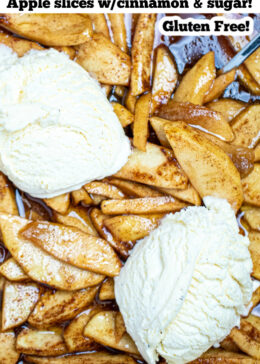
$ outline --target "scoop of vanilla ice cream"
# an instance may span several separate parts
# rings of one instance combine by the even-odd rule
[[[231,207],[226,200],[211,197],[207,197],[203,199],[206,207],[190,207],[174,214],[168,214],[161,222],[160,226],[136,244],[119,277],[115,279],[115,291],[117,303],[124,318],[127,330],[135,341],[140,352],[149,364],[155,363],[159,355],[166,359],[167,363],[185,363],[195,359],[213,345],[218,343],[227,336],[233,327],[239,324],[240,316],[247,313],[247,306],[252,296],[253,286],[250,276],[252,269],[252,263],[248,248],[249,242],[248,238],[240,235],[235,215]]]
[[[75,62],[71,61],[68,56],[53,49],[41,51],[32,50],[20,59],[8,46],[0,45],[0,170],[7,175],[19,188],[35,197],[43,198],[56,196],[79,188],[86,183],[93,180],[103,178],[116,172],[125,164],[130,153],[130,144],[116,115],[97,81],[90,77],[88,73]]]

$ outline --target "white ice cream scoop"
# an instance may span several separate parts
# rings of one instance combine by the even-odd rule
[[[0,52],[0,170],[12,180],[17,187],[35,197],[43,198],[51,197],[75,190],[90,181],[103,178],[117,172],[126,162],[130,153],[130,144],[116,115],[98,83],[80,66],[65,55],[53,49],[40,51],[33,50],[20,58],[7,47],[1,44]]]
[[[253,286],[250,274],[252,270],[252,262],[248,248],[249,242],[248,238],[240,235],[235,215],[227,201],[212,197],[207,197],[203,200],[206,207],[190,207],[174,214],[167,215],[161,222],[160,226],[149,235],[137,243],[121,272],[119,277],[115,279],[115,289],[116,299],[125,322],[127,330],[136,343],[141,354],[149,364],[154,364],[160,355],[169,363],[184,363],[194,360],[214,344],[218,343],[226,337],[234,326],[238,325],[240,321],[240,316],[247,313],[247,306],[251,298]]]

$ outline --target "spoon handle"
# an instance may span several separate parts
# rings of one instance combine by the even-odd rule
[[[254,38],[238,53],[222,68],[220,72],[221,74],[226,73],[237,67],[243,63],[259,46],[260,48],[260,34],[259,34]]]

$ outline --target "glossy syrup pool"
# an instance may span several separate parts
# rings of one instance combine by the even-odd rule
[[[154,47],[155,49],[161,44],[168,46],[174,58],[180,75],[184,73],[202,57],[202,56],[211,51],[215,51],[215,63],[217,69],[221,69],[236,53],[228,37],[224,36],[183,36],[166,37],[160,34],[158,27],[158,23],[163,16],[168,15],[176,15],[185,18],[195,17],[198,18],[211,18],[218,14],[158,14],[155,32]],[[253,95],[249,92],[237,82],[235,81],[227,88],[223,96],[225,98],[231,98],[246,102],[260,101],[260,96]],[[131,49],[133,34],[131,24],[132,14],[125,14],[126,28],[127,26],[128,43],[129,49]],[[255,33],[260,32],[260,14],[251,14],[254,20],[255,28]]]
[[[154,45],[155,50],[161,44],[168,46],[174,58],[181,78],[181,76],[205,54],[211,51],[215,51],[215,57],[216,67],[220,69],[234,56],[235,52],[228,38],[224,36],[198,37],[194,36],[176,37],[165,37],[161,35],[156,26]],[[16,190],[16,199],[20,216],[28,218],[35,212],[44,218],[45,220],[52,221],[52,212],[41,200],[35,199],[26,194]],[[255,96],[251,94],[236,81],[227,88],[223,96],[247,102],[251,102],[260,101],[260,96]],[[125,20],[129,49],[131,49],[134,27],[136,15],[125,14]],[[95,300],[95,304],[100,304],[106,309],[118,309],[114,301],[103,302],[99,301],[98,294]],[[169,15],[178,15],[184,18],[191,17],[209,18],[217,14],[209,14],[205,15],[201,14],[166,14]],[[8,252],[0,242],[0,264],[10,256]],[[254,15],[255,24],[255,28],[260,31],[260,14]],[[241,223],[242,214],[239,214],[238,218],[241,234],[247,234],[246,230]],[[150,138],[153,142],[158,142],[154,133],[152,132]],[[157,23],[165,14],[159,14],[157,19]],[[23,356],[21,356],[18,362],[21,364],[24,363]],[[69,323],[65,322],[61,326],[62,330]],[[107,348],[106,349],[111,352],[117,352],[117,351]],[[19,334],[19,327],[15,332]],[[141,360],[137,362],[143,363]]]

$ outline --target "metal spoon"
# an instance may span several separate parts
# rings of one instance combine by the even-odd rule
[[[219,73],[223,74],[226,73],[239,66],[256,50],[260,47],[260,33],[254,38],[238,53],[221,69]]]

